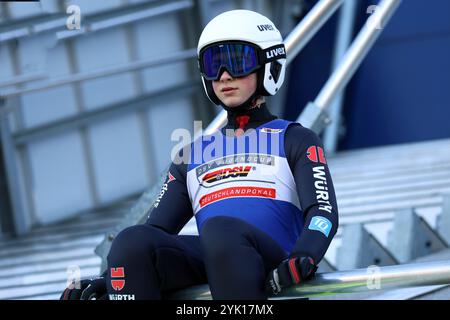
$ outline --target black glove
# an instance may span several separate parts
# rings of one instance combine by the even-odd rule
[[[60,300],[91,300],[95,299],[98,300],[107,300],[106,282],[105,278],[102,276],[97,278],[91,279],[85,279],[80,281],[80,289],[75,289],[75,283],[73,282],[65,289],[60,298]]]
[[[267,278],[266,283],[266,291],[270,294],[278,294],[283,288],[295,285],[312,278],[316,271],[317,267],[314,261],[311,257],[306,256],[290,257],[282,262],[277,268],[270,272]]]

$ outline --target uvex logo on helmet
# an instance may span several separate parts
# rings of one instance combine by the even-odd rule
[[[272,31],[274,30],[274,26],[269,24],[265,24],[263,25],[259,25],[257,26],[260,31],[265,31],[269,30]]]

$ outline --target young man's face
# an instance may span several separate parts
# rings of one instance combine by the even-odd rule
[[[257,77],[255,72],[249,75],[244,77],[234,78],[226,71],[224,71],[221,76],[219,80],[213,81],[213,89],[217,97],[221,100],[223,104],[229,107],[235,107],[240,105],[250,98],[253,93],[255,92],[257,84]]]

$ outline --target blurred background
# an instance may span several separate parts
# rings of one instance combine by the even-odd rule
[[[233,9],[249,9],[267,15],[286,37],[319,1],[312,0],[66,0],[42,0],[37,2],[0,2],[0,299],[57,299],[74,267],[82,278],[99,274],[101,259],[93,251],[103,238],[134,206],[143,192],[155,185],[169,162],[172,148],[171,134],[177,127],[193,131],[193,120],[202,121],[205,128],[221,110],[205,97],[197,66],[196,47],[203,26],[218,13]],[[376,265],[393,265],[436,256],[450,258],[447,250],[450,239],[450,13],[450,2],[446,0],[404,0],[361,65],[335,107],[331,123],[322,134],[337,195],[341,218],[340,228],[321,267],[323,271],[345,270]],[[339,9],[288,67],[284,86],[276,96],[268,99],[269,109],[279,117],[296,121],[308,102],[314,100],[334,69],[339,58],[338,51],[345,31],[353,40],[372,12],[369,8],[379,2],[366,0],[344,0],[346,11]],[[422,287],[416,294],[397,295],[403,299],[426,297]],[[190,222],[184,232],[195,233],[195,225]]]

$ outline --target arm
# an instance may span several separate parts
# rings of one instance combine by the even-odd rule
[[[171,234],[177,234],[192,217],[193,213],[192,207],[188,193],[186,183],[187,167],[187,163],[176,164],[172,163],[167,174],[165,181],[158,196],[155,200],[152,210],[146,222],[148,224],[162,229]],[[178,154],[181,158],[184,152],[188,152],[188,147],[186,147],[183,152],[183,148]]]
[[[317,269],[317,266],[325,254],[338,228],[338,213],[336,199],[333,185],[323,150],[323,146],[317,135],[312,131],[299,125],[291,125],[287,130],[285,137],[285,146],[286,156],[295,181],[299,200],[303,211],[305,224],[301,233],[288,259],[284,260],[276,269],[269,273],[266,282],[267,291],[271,294],[277,294],[285,287],[297,284],[312,277]]]
[[[323,145],[318,136],[312,131],[308,129],[297,125],[289,126],[286,134],[285,143],[286,154],[294,177],[301,206],[303,210],[305,222],[303,230],[292,251],[290,256],[307,256],[312,257],[316,265],[321,261],[327,250],[338,228],[338,211],[335,193],[331,176],[328,168],[323,150]]]

